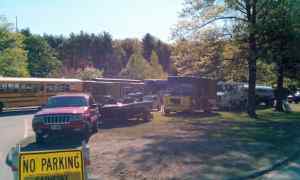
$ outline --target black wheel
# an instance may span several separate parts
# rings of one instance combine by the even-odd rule
[[[170,110],[164,109],[164,115],[166,116],[170,115]]]
[[[0,104],[0,113],[3,112],[4,105],[1,101]]]
[[[295,104],[298,104],[299,102],[300,101],[295,101]]]
[[[151,117],[151,113],[147,112],[144,112],[143,115],[143,120],[144,122],[148,122],[149,121]]]
[[[40,134],[36,134],[36,143],[39,144],[44,144],[45,142],[45,138]]]
[[[98,131],[98,121],[97,121],[93,123],[92,133],[97,133]]]

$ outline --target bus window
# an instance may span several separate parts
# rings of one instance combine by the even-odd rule
[[[40,87],[40,91],[43,92],[44,90],[44,84],[41,84]]]
[[[14,93],[18,92],[19,88],[19,84],[17,83],[8,83],[6,88],[6,92],[13,93]]]
[[[36,93],[42,91],[41,88],[42,90],[41,86],[43,85],[37,84],[32,84],[32,92]]]
[[[64,92],[69,92],[70,90],[70,85],[68,84],[64,84]]]
[[[47,90],[46,88],[47,92],[55,92],[55,85],[53,84],[47,84]]]
[[[6,83],[2,83],[1,85],[0,83],[0,92],[5,92],[3,93],[7,92],[7,84]]]
[[[33,92],[33,88],[32,84],[23,84],[22,87],[23,92],[27,92],[28,93]]]

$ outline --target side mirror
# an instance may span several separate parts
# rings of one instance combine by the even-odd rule
[[[39,106],[37,110],[39,111],[43,109],[45,107],[44,103],[43,105]]]
[[[98,108],[99,107],[98,104],[93,104],[89,106],[94,109],[94,108]]]

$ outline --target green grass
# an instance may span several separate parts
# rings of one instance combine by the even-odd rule
[[[174,144],[182,144],[187,147],[195,147],[195,150],[185,150],[185,155],[191,153],[196,160],[198,158],[200,162],[205,160],[205,175],[210,175],[219,174],[226,179],[232,177],[247,175],[249,172],[264,168],[283,158],[285,158],[299,149],[300,130],[300,105],[292,105],[293,112],[288,113],[278,112],[274,112],[273,109],[263,109],[257,110],[258,119],[249,118],[246,113],[224,112],[220,112],[210,115],[196,114],[192,115],[186,114],[179,114],[168,117],[161,116],[160,114],[155,114],[155,122],[163,122],[173,124],[178,124],[178,129],[183,129],[194,134],[192,138],[188,137],[185,139],[175,140]],[[166,137],[166,144],[173,144],[168,140],[172,137]],[[164,146],[163,144],[156,144],[155,147]],[[206,178],[201,174],[200,179]],[[196,138],[200,142],[195,142]],[[159,142],[165,142],[160,139]]]

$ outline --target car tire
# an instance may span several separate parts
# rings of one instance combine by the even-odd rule
[[[39,144],[44,144],[46,139],[40,134],[36,134],[36,143]]]
[[[298,104],[299,102],[300,101],[295,101],[295,104]]]
[[[165,116],[166,116],[170,115],[170,111],[166,109],[163,110],[165,111],[163,111]]]
[[[97,133],[98,131],[98,121],[97,121],[93,123],[92,133]]]
[[[4,103],[2,102],[0,102],[0,113],[3,112],[4,107]]]

